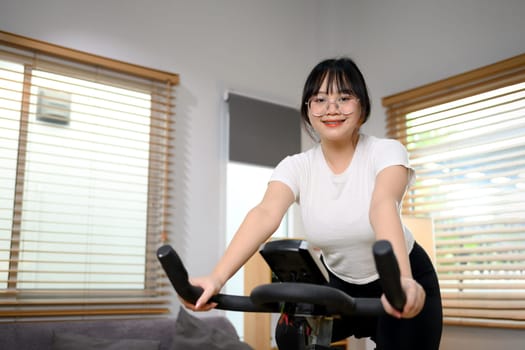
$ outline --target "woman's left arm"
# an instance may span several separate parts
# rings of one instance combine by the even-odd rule
[[[409,170],[405,167],[401,165],[394,165],[381,170],[376,177],[375,186],[372,197],[369,214],[370,222],[375,233],[377,240],[387,240],[391,243],[399,265],[401,276],[401,283],[407,298],[406,304],[402,312],[398,311],[391,306],[383,295],[382,300],[385,311],[395,317],[402,318],[410,318],[416,316],[421,310],[423,306],[425,298],[425,293],[422,287],[413,279],[403,230],[401,221],[400,212],[403,197],[406,191],[409,179]]]

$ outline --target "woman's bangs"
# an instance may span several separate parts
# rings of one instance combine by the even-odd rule
[[[328,89],[328,94],[337,93],[343,93],[347,94],[354,95],[354,91],[350,82],[347,78],[344,71],[340,70],[331,70],[326,73],[326,78]],[[335,88],[338,91],[334,91]]]

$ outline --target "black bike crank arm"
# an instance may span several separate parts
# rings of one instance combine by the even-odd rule
[[[157,251],[157,257],[178,295],[183,299],[194,304],[203,292],[202,288],[194,286],[189,283],[187,271],[178,255],[170,245],[163,245]],[[248,296],[238,296],[222,294],[217,294],[209,300],[218,304],[216,308],[224,310],[250,312],[268,312],[277,313],[281,310],[278,303],[262,304],[254,304]]]
[[[380,281],[385,295],[390,304],[399,311],[402,311],[406,302],[406,296],[401,286],[401,282],[399,266],[391,245],[389,241],[385,240],[378,240],[373,247],[373,253],[377,270],[379,275]]]

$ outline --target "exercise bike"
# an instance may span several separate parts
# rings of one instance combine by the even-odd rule
[[[328,281],[328,274],[322,262],[306,241],[285,239],[267,242],[261,246],[259,252],[270,267],[276,282],[255,287],[249,296],[217,294],[209,300],[217,304],[216,309],[245,312],[284,313],[289,315],[306,317],[309,327],[309,331],[305,338],[304,344],[299,344],[295,350],[315,350],[330,349],[333,319],[342,316],[354,316],[379,315],[385,312],[379,298],[354,298],[339,290],[326,285]],[[401,286],[399,268],[390,242],[383,240],[375,242],[372,250],[383,291],[391,305],[399,310],[403,308],[406,298]],[[179,256],[170,245],[164,245],[157,250],[157,257],[178,295],[185,300],[195,303],[202,293],[202,288],[189,284],[187,272]]]

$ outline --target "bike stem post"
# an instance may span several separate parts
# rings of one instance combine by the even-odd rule
[[[306,317],[307,320],[312,330],[310,335],[307,349],[329,349],[330,347],[332,331],[333,321],[333,317]]]

